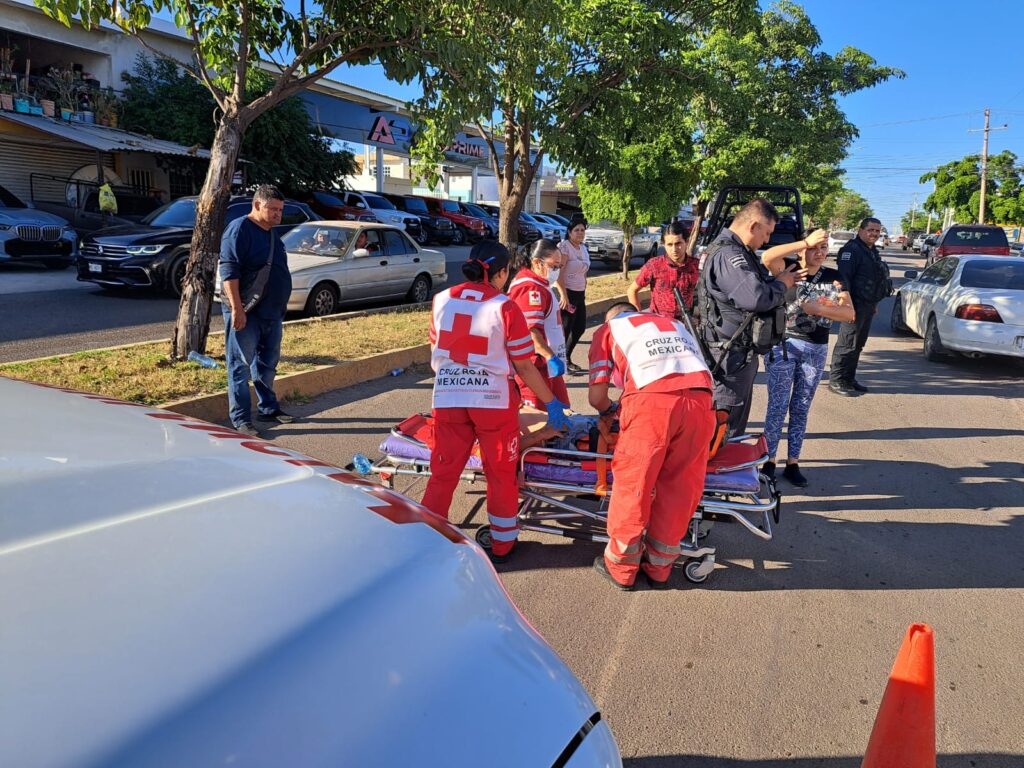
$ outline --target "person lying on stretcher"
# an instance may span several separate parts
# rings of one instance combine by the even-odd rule
[[[615,486],[608,509],[607,529],[609,538],[604,554],[594,559],[595,571],[620,590],[633,590],[640,570],[653,588],[664,588],[690,522],[702,494],[710,444],[716,421],[712,400],[713,381],[696,341],[680,321],[637,311],[633,305],[623,302],[611,306],[592,340],[590,358],[589,403],[606,419],[620,410],[620,429],[612,461]],[[618,404],[609,398],[609,387],[613,382],[623,389]]]

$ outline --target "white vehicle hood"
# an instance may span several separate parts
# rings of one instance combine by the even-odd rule
[[[335,256],[324,256],[316,255],[304,252],[300,253],[292,251],[287,253],[289,271],[293,274],[306,270],[326,266],[335,266],[341,264],[342,258]]]
[[[351,476],[266,442],[165,412],[0,378],[6,420],[0,442],[0,659],[0,764],[13,767],[106,765],[173,766],[550,766],[596,708],[569,670],[510,603],[483,552],[441,523],[424,524],[421,507],[374,484],[353,485]]]

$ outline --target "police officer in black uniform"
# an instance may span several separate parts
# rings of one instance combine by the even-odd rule
[[[766,200],[754,199],[744,206],[709,248],[702,271],[699,288],[702,319],[701,333],[712,355],[711,366],[721,359],[714,395],[715,407],[729,411],[728,436],[744,433],[749,417],[753,386],[759,361],[753,345],[749,313],[766,313],[783,306],[786,290],[802,279],[801,273],[792,268],[773,278],[754,251],[767,243],[779,219],[776,209]],[[737,332],[745,323],[746,329],[736,337]]]
[[[841,323],[832,357],[829,390],[843,396],[856,396],[868,392],[868,388],[859,383],[855,377],[860,355],[869,335],[871,323],[877,311],[877,304],[893,292],[888,268],[883,261],[875,244],[881,234],[881,224],[878,219],[869,217],[861,221],[857,236],[842,247],[837,258],[838,268],[844,282],[849,288],[856,314],[855,323]]]

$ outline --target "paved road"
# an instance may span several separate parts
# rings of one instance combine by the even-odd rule
[[[32,265],[0,265],[0,363],[85,350],[114,345],[170,338],[178,309],[178,299],[155,292],[104,289],[92,283],[78,282],[74,268],[54,273]],[[449,280],[445,287],[463,281],[460,265],[468,258],[469,246],[440,248],[445,253]],[[220,329],[219,312],[215,306],[213,323]],[[598,264],[594,272],[601,275],[608,269]]]
[[[676,574],[669,592],[614,593],[589,568],[600,546],[525,533],[515,560],[498,568],[514,601],[580,677],[607,717],[630,768],[812,768],[857,768],[894,656],[909,622],[931,622],[937,633],[939,766],[1014,768],[1024,765],[1024,666],[1019,662],[1024,623],[1024,379],[1020,368],[992,361],[924,362],[920,340],[888,334],[888,302],[883,304],[858,375],[873,391],[857,400],[835,397],[823,385],[812,410],[803,466],[812,484],[804,492],[787,486],[783,519],[772,542],[763,542],[732,526],[717,525],[710,540],[719,547],[719,567],[709,581],[697,588]],[[347,464],[356,451],[372,455],[388,427],[411,413],[429,409],[430,379],[420,370],[334,393],[292,407],[305,421],[272,430],[276,441],[334,463]],[[470,532],[486,520],[481,487],[464,486],[451,516]],[[584,381],[575,379],[570,390],[575,407],[585,409]],[[765,406],[763,382],[756,388],[753,429]],[[518,737],[528,738],[529,723],[516,724]]]

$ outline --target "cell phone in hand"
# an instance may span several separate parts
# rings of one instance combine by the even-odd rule
[[[565,311],[570,314],[574,314],[576,310],[576,306],[570,303],[565,307],[564,311]]]

